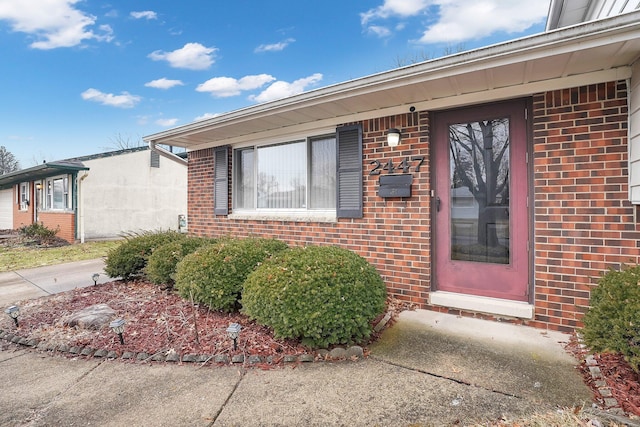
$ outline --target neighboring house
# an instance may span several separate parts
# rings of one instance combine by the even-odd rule
[[[182,164],[162,158],[146,146],[48,163],[0,176],[0,191],[10,191],[9,203],[12,208],[12,225],[14,229],[37,222],[54,229],[59,228],[58,236],[70,242],[118,237],[127,233],[163,229],[178,229],[180,215],[186,214],[186,194],[187,172],[186,163]]]
[[[0,190],[0,230],[9,230],[13,228],[13,193],[12,189],[7,189],[5,190]]]
[[[254,106],[145,137],[151,146],[163,144],[187,147],[189,163],[188,214],[190,232],[197,235],[273,236],[294,245],[338,245],[356,251],[377,267],[393,296],[424,308],[468,315],[512,319],[536,327],[570,331],[579,325],[589,305],[590,292],[604,271],[640,261],[640,92],[640,12],[612,7],[613,1],[553,1],[546,33],[409,66]],[[397,129],[402,135],[398,145],[388,139]]]

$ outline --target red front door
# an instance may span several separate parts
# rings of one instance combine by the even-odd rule
[[[433,115],[434,173],[435,184],[434,205],[434,245],[435,265],[434,286],[436,290],[521,301],[528,300],[529,278],[528,235],[528,211],[526,102],[521,100],[437,113]]]

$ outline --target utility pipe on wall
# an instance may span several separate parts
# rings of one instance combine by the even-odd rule
[[[83,176],[77,178],[78,184],[78,206],[79,214],[80,242],[85,244],[85,234],[84,227],[85,229],[84,212],[84,202],[83,204],[84,196],[84,190],[82,185],[82,181],[89,175],[85,172]]]

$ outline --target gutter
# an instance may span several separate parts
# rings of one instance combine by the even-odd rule
[[[189,165],[187,160],[156,145],[156,142],[152,141],[148,141],[149,148],[153,151],[166,158],[185,166]]]

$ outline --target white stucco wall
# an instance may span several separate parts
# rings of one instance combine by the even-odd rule
[[[81,238],[81,223],[84,222],[84,234],[86,240],[121,236],[125,233],[153,230],[178,229],[178,215],[187,213],[187,167],[165,158],[160,157],[160,168],[150,168],[150,150],[145,150],[89,160],[83,160],[83,164],[88,167],[87,176],[79,184],[80,189],[78,196],[79,215],[78,222],[79,226],[78,237]],[[81,172],[78,175],[78,181],[85,173]]]
[[[13,229],[13,202],[14,204],[13,195],[14,189],[7,189],[5,190],[0,190],[0,230],[5,229]]]

